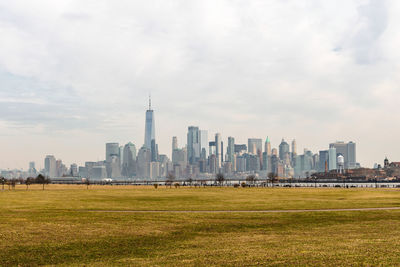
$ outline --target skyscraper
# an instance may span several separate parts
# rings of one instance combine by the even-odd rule
[[[124,146],[124,150],[123,154],[124,154],[122,165],[122,175],[126,177],[132,177],[137,174],[136,173],[136,155],[137,153],[135,145],[133,143],[129,142]]]
[[[158,161],[158,146],[155,142],[155,139],[152,139],[151,142],[151,161],[154,162]]]
[[[121,165],[120,150],[119,143],[106,143],[106,168],[108,177],[119,177],[121,172]]]
[[[357,167],[356,156],[356,144],[354,142],[350,141],[347,145],[348,149],[348,167],[349,169],[353,169]]]
[[[295,139],[293,139],[291,144],[292,152],[293,155],[297,155],[297,144]]]
[[[155,140],[155,128],[154,113],[151,107],[151,99],[149,96],[149,108],[146,112],[145,131],[145,139],[144,144],[146,148],[151,150],[151,144],[152,140]]]
[[[337,168],[337,163],[336,148],[332,147],[328,149],[329,153],[328,166],[329,171],[334,170],[338,169]]]
[[[49,176],[50,178],[55,177],[56,177],[57,173],[56,160],[54,156],[52,155],[47,155],[44,162],[45,168],[45,175]]]
[[[204,160],[206,159],[208,155],[209,145],[208,136],[208,132],[205,130],[200,130],[199,133],[200,149],[199,154],[200,152],[200,158]]]
[[[248,151],[250,154],[254,154],[257,155],[259,150],[260,151],[262,152],[262,139],[256,138],[249,138],[248,141]]]
[[[172,151],[176,149],[178,149],[178,144],[177,137],[175,136],[173,136],[172,141]]]
[[[271,156],[271,145],[269,137],[267,136],[265,143],[265,148],[264,152],[266,152],[268,156]]]
[[[47,155],[44,162],[45,170],[45,175],[49,176],[50,177],[55,177],[57,172],[56,164],[56,160],[54,156],[52,155]]]
[[[139,150],[137,158],[137,176],[140,178],[148,178],[150,173],[151,152],[151,150],[144,146]]]
[[[106,153],[105,158],[106,162],[111,162],[111,158],[112,156],[116,156],[120,157],[120,152],[119,143],[106,143]]]
[[[234,161],[234,151],[235,141],[234,137],[228,137],[227,155],[227,161],[233,163]]]
[[[222,142],[221,135],[220,133],[216,133],[215,136],[215,145],[216,149],[217,165],[216,165],[218,169],[221,167],[222,159]]]
[[[283,160],[286,158],[286,153],[287,155],[290,151],[289,150],[289,144],[283,139],[282,138],[281,144],[279,146],[279,157],[282,161]]]
[[[199,127],[191,126],[188,127],[187,140],[187,152],[188,156],[187,156],[189,164],[195,164],[198,159],[200,156],[200,146],[199,131]]]
[[[323,151],[319,151],[319,162],[318,171],[320,172],[324,172],[329,170],[329,166],[328,168],[329,163],[330,153],[329,155],[330,150],[321,150]],[[336,162],[336,155],[334,155],[334,158]]]
[[[336,154],[337,156],[342,155],[344,158],[344,168],[347,169],[351,169],[356,168],[356,144],[353,142],[346,143],[342,141],[338,141],[334,143],[331,143],[329,147],[331,148],[335,148],[336,150]]]

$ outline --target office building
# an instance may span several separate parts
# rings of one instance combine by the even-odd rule
[[[329,171],[338,169],[337,168],[337,155],[336,148],[332,147],[328,150],[329,155],[328,158],[328,167]]]
[[[342,141],[337,141],[339,142],[331,143],[329,147],[331,148],[335,148],[336,150],[336,156],[342,155],[344,159],[344,169],[353,169],[357,167],[356,156],[356,144],[353,142],[346,143]]]
[[[199,130],[199,134],[200,148],[200,158],[204,160],[206,159],[209,154],[209,146],[208,135],[208,131],[204,130]]]
[[[155,143],[155,126],[154,111],[152,110],[151,103],[151,99],[149,96],[149,108],[146,112],[145,127],[145,138],[144,145],[147,149],[151,150],[151,147],[152,141],[153,139]]]
[[[178,137],[174,136],[172,138],[172,152],[174,149],[178,149],[178,143],[177,138]]]
[[[189,128],[188,126],[187,141],[187,151],[188,155],[187,156],[189,164],[195,164],[200,157],[200,144],[199,131],[199,127],[191,126]]]
[[[256,138],[249,138],[248,141],[248,153],[252,154],[257,155],[258,151],[261,151],[262,153],[262,139]]]
[[[233,163],[234,161],[234,156],[235,152],[234,151],[235,141],[234,137],[228,137],[227,155],[227,161]]]
[[[44,162],[45,170],[45,175],[51,178],[56,177],[57,175],[56,159],[55,158],[53,155],[47,155]]]
[[[149,149],[145,146],[143,146],[139,151],[137,157],[137,176],[140,178],[148,178],[150,173],[151,152],[151,150]]]
[[[217,160],[217,171],[219,171],[219,167],[220,168],[223,161],[223,157],[222,148],[223,150],[222,145],[223,147],[221,135],[220,133],[216,133],[215,136],[215,149],[216,153],[215,153]]]
[[[290,150],[289,145],[283,138],[279,146],[279,157],[281,160],[285,160],[286,156],[286,154],[289,154]]]
[[[106,162],[110,162],[111,161],[111,157],[114,156],[120,157],[120,152],[119,143],[106,143],[106,154],[105,156]]]
[[[129,142],[124,146],[123,153],[124,155],[122,165],[121,175],[125,177],[134,177],[136,174],[136,162],[137,154],[135,145],[131,142]]]
[[[269,157],[270,155],[271,157],[271,145],[269,137],[267,136],[265,143],[264,153],[265,151]]]
[[[237,153],[242,154],[247,152],[247,145],[245,144],[235,144],[234,147],[234,153]]]
[[[321,150],[323,151],[319,151],[319,164],[318,171],[320,172],[324,172],[329,170],[329,151],[327,150]],[[334,157],[335,161],[336,159],[336,154]]]
[[[78,168],[77,164],[71,164],[70,167],[70,175],[73,177],[77,177],[78,175]]]

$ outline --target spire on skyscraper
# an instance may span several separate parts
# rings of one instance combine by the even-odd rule
[[[155,129],[154,112],[151,108],[151,97],[149,94],[149,108],[146,112],[145,132],[145,146],[147,149],[151,149],[151,146],[152,140],[155,140]]]
[[[151,94],[149,94],[149,110],[151,110]]]

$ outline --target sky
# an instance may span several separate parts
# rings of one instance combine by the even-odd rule
[[[357,161],[369,168],[376,162],[381,163],[386,155],[391,161],[400,161],[400,125],[397,119],[397,109],[400,98],[400,15],[400,1],[392,0],[251,0],[180,0],[139,1],[125,0],[60,0],[14,1],[0,0],[0,169],[28,168],[28,161],[35,161],[38,168],[43,167],[45,155],[52,154],[68,165],[72,163],[82,164],[86,161],[105,160],[105,142],[134,143],[138,149],[144,144],[145,111],[151,94],[156,123],[156,138],[160,152],[170,156],[172,136],[177,136],[179,147],[186,144],[187,126],[194,125],[208,131],[209,139],[218,131],[226,142],[228,136],[234,136],[237,143],[247,143],[247,138],[270,138],[273,147],[277,147],[283,138],[288,141],[296,139],[299,152],[307,148],[317,153],[336,140],[353,141],[357,143]]]

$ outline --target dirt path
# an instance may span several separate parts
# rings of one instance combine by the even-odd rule
[[[400,210],[400,207],[378,207],[374,208],[360,208],[326,209],[304,209],[282,210],[84,210],[80,212],[87,212],[120,213],[292,213],[315,212],[327,212],[350,211],[366,211],[389,210]]]

